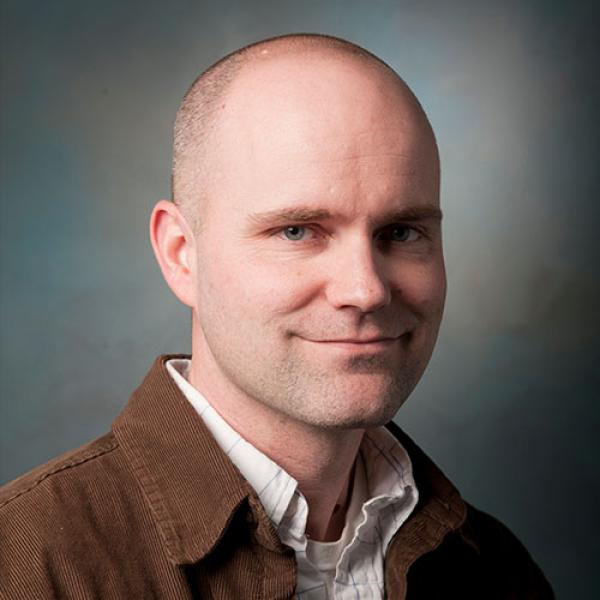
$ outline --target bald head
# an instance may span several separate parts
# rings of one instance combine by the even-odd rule
[[[356,121],[359,116],[359,108],[367,104],[390,113],[390,104],[395,105],[392,111],[401,121],[408,137],[417,137],[437,167],[437,150],[430,125],[419,103],[408,87],[390,67],[365,49],[339,38],[320,35],[296,34],[264,40],[233,52],[213,65],[198,77],[187,92],[178,112],[175,125],[172,181],[173,197],[194,229],[199,226],[208,203],[219,193],[216,184],[219,178],[228,176],[228,156],[231,149],[247,143],[249,153],[253,142],[245,133],[257,125],[280,129],[283,135],[291,129],[283,123],[302,105],[304,112],[315,114],[314,126],[318,128],[325,111],[329,110],[343,123],[342,113],[345,103],[347,121]],[[365,114],[365,127],[370,116]]]

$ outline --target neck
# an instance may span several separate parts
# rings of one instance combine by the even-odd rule
[[[321,428],[301,422],[250,398],[214,384],[216,380],[207,376],[205,363],[202,371],[204,376],[200,376],[200,370],[193,359],[189,376],[190,383],[203,394],[215,409],[241,436],[274,461],[298,482],[299,488],[307,501],[309,509],[306,530],[307,537],[317,541],[334,541],[340,538],[345,522],[345,518],[350,495],[354,463],[364,434],[364,429],[333,430]]]
[[[345,524],[345,519],[351,493],[355,461],[364,432],[363,430],[355,430],[336,432],[321,432],[307,431],[306,427],[290,421],[277,438],[268,440],[257,438],[252,443],[276,462],[298,481],[299,488],[307,500],[309,509],[306,528],[307,536],[316,541],[334,541],[340,538]]]
[[[327,449],[329,458],[329,462],[322,461],[320,465],[320,472],[305,473],[305,477],[296,477],[299,482],[300,489],[306,498],[309,508],[306,531],[308,537],[317,541],[335,541],[340,538],[345,524],[347,511],[352,491],[355,461],[363,434],[363,430],[354,430],[354,436],[347,435],[345,439],[333,444],[329,444]]]

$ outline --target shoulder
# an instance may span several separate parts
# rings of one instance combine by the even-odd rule
[[[552,590],[543,573],[523,544],[507,526],[494,517],[476,508],[467,502],[467,515],[464,523],[458,532],[464,541],[473,546],[477,555],[481,570],[490,581],[497,581],[498,587],[502,588],[522,590],[526,598],[554,598]]]
[[[532,600],[554,600],[553,591],[541,570],[515,535],[498,520],[466,503],[466,518],[458,528],[447,533],[439,545],[432,550],[420,556],[411,566],[407,575],[408,588],[418,598],[459,597],[466,600],[484,598],[491,600],[523,599]]]
[[[72,450],[53,459],[35,468],[0,488],[0,519],[8,514],[25,510],[30,503],[35,503],[47,497],[50,501],[56,489],[98,469],[98,462],[106,455],[115,450],[117,443],[112,434],[109,433],[79,448]]]
[[[507,526],[494,517],[476,508],[467,502],[465,502],[467,509],[466,519],[460,530],[464,538],[474,544],[480,554],[493,554],[499,556],[507,555],[519,560],[527,561],[532,559],[523,545]]]
[[[59,532],[65,530],[72,531],[81,525],[83,521],[93,517],[94,513],[105,509],[107,497],[119,498],[118,488],[123,487],[126,468],[119,458],[118,444],[111,432],[79,448],[70,451],[32,470],[0,488],[0,534],[4,540],[19,542],[24,535],[30,544],[39,539],[57,540]]]
[[[5,538],[17,537],[27,528],[28,534],[37,536],[50,535],[55,536],[57,527],[64,519],[74,525],[83,507],[92,507],[99,490],[106,488],[106,481],[118,467],[114,455],[118,445],[112,434],[109,433],[81,447],[68,452],[34,469],[0,488],[0,530]]]
[[[14,480],[0,489],[0,582],[0,591],[26,590],[31,597],[46,597],[50,592],[46,588],[51,582],[72,577],[74,573],[92,572],[101,558],[103,541],[114,539],[125,524],[124,516],[132,513],[123,509],[133,503],[132,498],[136,495],[135,485],[113,435],[109,433],[81,447],[60,456]]]

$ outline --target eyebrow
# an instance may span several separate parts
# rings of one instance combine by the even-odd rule
[[[252,213],[247,217],[252,224],[262,226],[291,223],[307,223],[317,221],[323,221],[332,219],[336,216],[329,211],[324,209],[316,209],[308,207],[293,207],[289,208],[277,209],[263,212]],[[377,220],[385,223],[404,222],[410,222],[428,220],[442,221],[442,211],[437,205],[424,205],[424,206],[412,207],[390,211]]]

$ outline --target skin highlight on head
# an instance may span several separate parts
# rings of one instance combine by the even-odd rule
[[[439,167],[436,144],[428,122],[413,94],[391,69],[369,55],[328,43],[326,38],[269,41],[249,49],[227,72],[209,110],[187,131],[183,124],[194,120],[189,116],[178,118],[173,183],[177,204],[162,201],[156,206],[151,223],[152,242],[165,277],[175,294],[193,310],[191,382],[236,430],[295,477],[310,506],[307,530],[316,539],[337,539],[341,517],[332,518],[335,505],[345,503],[350,473],[364,430],[388,422],[411,392],[430,359],[443,310],[445,286],[439,211]],[[205,138],[196,139],[204,126]]]

